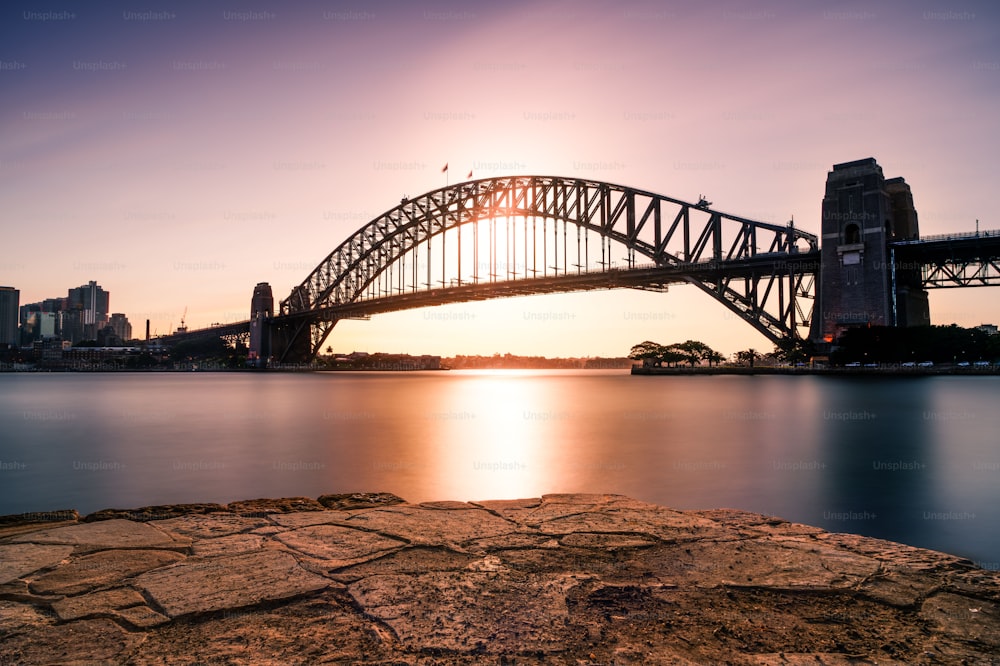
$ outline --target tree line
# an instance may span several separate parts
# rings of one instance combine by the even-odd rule
[[[978,328],[964,328],[954,324],[946,326],[896,327],[864,326],[849,329],[838,339],[829,356],[831,365],[843,365],[856,362],[885,364],[929,361],[936,364],[945,363],[986,361],[995,362],[1000,361],[1000,335],[988,333]],[[647,340],[632,347],[628,358],[641,361],[645,367],[663,366],[694,365],[706,362],[711,366],[725,361],[726,357],[703,343],[693,340],[665,345]],[[796,365],[808,363],[818,352],[810,340],[783,340],[770,352],[763,353],[751,348],[732,354],[732,363],[751,366],[759,362],[763,365],[787,364]]]
[[[992,361],[1000,360],[1000,335],[991,335],[978,328],[964,328],[954,324],[947,326],[923,326],[902,328],[878,326],[850,328],[837,341],[836,347],[829,357],[835,366],[851,362],[874,363],[932,362],[937,363]]]
[[[690,340],[684,342],[664,345],[650,341],[645,341],[632,347],[628,358],[641,361],[645,367],[660,366],[677,366],[683,362],[692,366],[706,361],[710,367],[726,361],[727,357],[700,341]],[[776,345],[772,352],[763,352],[750,348],[732,353],[731,363],[753,367],[760,360],[766,365],[786,364],[791,365],[807,363],[815,353],[813,344],[807,340],[788,340]]]
[[[681,363],[687,363],[693,366],[701,362],[708,362],[709,366],[721,363],[726,357],[700,341],[688,340],[683,342],[664,345],[650,341],[645,341],[633,346],[628,356],[631,360],[641,360],[644,366],[676,366]]]

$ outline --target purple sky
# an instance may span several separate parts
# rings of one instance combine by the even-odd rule
[[[285,3],[242,2],[7,5],[0,13],[0,284],[20,288],[22,304],[65,294],[67,289],[95,279],[111,292],[112,311],[127,313],[138,335],[147,317],[159,333],[178,325],[185,306],[190,327],[246,318],[254,283],[270,281],[277,299],[284,298],[336,245],[400,199],[445,185],[441,165],[451,164],[451,180],[523,173],[583,177],[631,185],[693,202],[702,193],[727,213],[818,231],[825,175],[834,163],[875,156],[888,177],[903,176],[912,187],[923,235],[1000,228],[995,199],[1000,131],[1000,10],[991,2],[693,2],[405,3]],[[694,287],[678,286],[665,295],[625,291],[522,298],[410,311],[339,324],[328,342],[334,349],[445,354],[623,355],[640,340],[700,339],[726,353],[771,344]],[[931,291],[933,323],[1000,323],[1000,297],[991,289]]]

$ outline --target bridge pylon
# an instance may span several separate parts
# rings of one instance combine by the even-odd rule
[[[266,282],[261,282],[255,286],[251,302],[250,315],[250,327],[248,351],[248,364],[255,367],[264,367],[271,352],[271,333],[269,321],[273,316],[273,297],[270,285]]]
[[[889,244],[893,241],[919,238],[919,232],[916,212],[910,188],[903,178],[886,179],[874,157],[835,165],[828,175],[822,207],[821,258],[817,313],[814,317],[811,337],[818,343],[832,343],[848,328],[861,325],[886,326],[907,326],[928,325],[930,321],[927,293],[923,288],[919,266],[898,265]]]

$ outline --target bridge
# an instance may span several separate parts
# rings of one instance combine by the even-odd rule
[[[848,326],[861,324],[906,325],[929,323],[925,289],[1000,285],[1000,231],[920,238],[910,189],[901,178],[885,179],[874,158],[836,165],[829,175],[823,206],[822,239],[792,225],[756,221],[715,210],[705,199],[692,203],[648,191],[600,181],[552,176],[507,176],[463,182],[406,199],[359,229],[326,256],[275,310],[269,285],[261,282],[254,291],[250,320],[164,337],[165,345],[206,335],[246,339],[253,358],[283,362],[306,362],[317,354],[338,321],[412,308],[523,295],[621,288],[665,291],[674,284],[691,284],[705,292],[773,342],[806,338],[829,343]]]

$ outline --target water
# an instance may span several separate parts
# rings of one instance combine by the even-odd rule
[[[270,373],[0,374],[0,514],[75,508],[84,513],[108,507],[133,508],[148,505],[386,490],[412,501],[532,497],[555,492],[612,492],[678,508],[730,507],[771,514],[837,531],[855,532],[958,554],[992,568],[1000,567],[1000,409],[1000,377],[842,378],[812,376],[632,377],[621,371],[459,371],[415,373]]]

